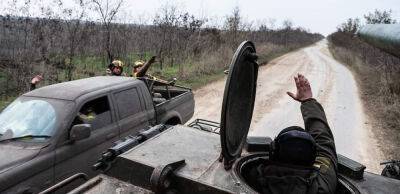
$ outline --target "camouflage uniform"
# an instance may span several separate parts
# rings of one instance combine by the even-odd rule
[[[255,170],[256,184],[254,185],[257,190],[263,193],[335,193],[335,189],[337,184],[337,158],[333,135],[328,124],[323,108],[315,99],[310,99],[302,103],[301,110],[303,117],[306,131],[308,131],[315,140],[317,145],[317,157],[313,167],[306,167],[282,164],[272,162],[258,166]]]

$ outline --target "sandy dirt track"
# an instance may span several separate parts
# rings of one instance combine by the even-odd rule
[[[323,40],[311,46],[288,54],[287,54],[272,61],[266,65],[260,67],[258,76],[257,93],[251,129],[248,136],[262,136],[266,135],[274,138],[281,129],[293,125],[304,126],[300,111],[300,103],[293,101],[286,93],[286,91],[295,91],[293,76],[298,73],[304,74],[309,80],[311,84],[314,97],[322,104],[324,108],[335,138],[336,148],[338,153],[361,162],[367,166],[367,170],[371,172],[380,173],[381,168],[378,163],[382,160],[382,156],[372,132],[358,93],[358,87],[351,72],[343,65],[333,59],[327,47],[327,41]],[[220,115],[225,79],[211,83],[195,91],[195,97],[196,105],[194,118],[201,118],[216,121],[220,121]]]

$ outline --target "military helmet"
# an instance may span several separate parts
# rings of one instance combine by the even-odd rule
[[[274,140],[272,144],[272,147],[270,155],[272,160],[283,163],[308,166],[314,164],[316,157],[316,143],[313,137],[306,131],[302,128],[297,126],[292,126],[286,128],[282,130]]]
[[[113,67],[123,67],[124,65],[125,64],[121,61],[119,60],[115,60],[111,63],[115,66]]]
[[[134,62],[134,66],[132,67],[137,68],[143,66],[145,63],[143,60],[139,60]]]

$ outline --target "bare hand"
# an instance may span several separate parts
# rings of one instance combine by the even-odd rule
[[[296,78],[296,75],[294,78],[296,85],[297,91],[296,95],[290,92],[287,92],[287,94],[295,100],[301,102],[303,102],[311,98],[312,98],[312,91],[310,85],[310,84],[307,79],[302,74],[298,74]]]
[[[31,81],[32,84],[36,84],[43,80],[43,77],[40,75],[36,75]]]

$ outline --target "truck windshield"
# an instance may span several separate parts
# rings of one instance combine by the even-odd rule
[[[33,136],[51,136],[56,124],[56,112],[53,106],[49,102],[42,100],[35,99],[31,100],[27,100],[17,99],[4,110],[0,115],[0,139],[11,138],[30,135]]]

